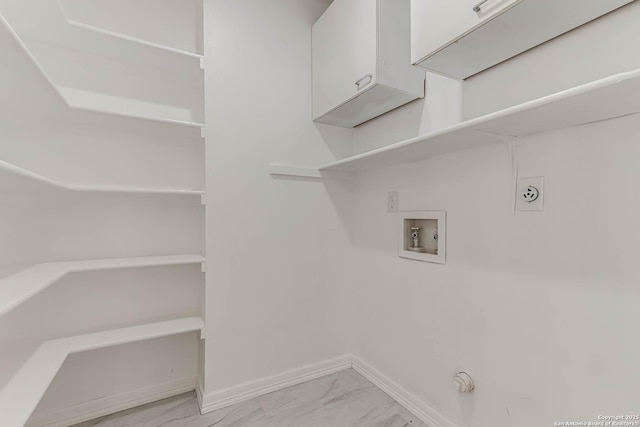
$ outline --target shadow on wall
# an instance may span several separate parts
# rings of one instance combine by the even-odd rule
[[[289,176],[272,175],[272,179],[280,181],[285,181],[302,182],[306,185],[320,185],[324,186],[326,192],[342,225],[344,232],[349,236],[349,240],[353,242],[354,222],[354,206],[355,200],[354,193],[355,175],[347,173],[333,172],[326,172],[322,174],[322,178],[313,178]]]
[[[334,158],[335,159],[341,159],[352,156],[354,154],[353,147],[353,136],[354,132],[353,129],[344,128],[318,123],[314,123],[316,129]]]
[[[379,148],[407,139],[445,128],[461,121],[462,89],[462,81],[426,72],[426,98],[414,101],[355,128],[353,139],[354,154],[359,154]]]
[[[461,121],[462,89],[462,82],[454,79],[427,72],[426,81],[426,98],[416,100],[353,128],[343,128],[319,123],[315,123],[315,127],[336,160],[342,159],[386,146],[407,139],[448,127]]]

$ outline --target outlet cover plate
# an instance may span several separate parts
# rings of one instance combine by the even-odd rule
[[[390,191],[389,193],[388,191],[387,208],[387,212],[390,213],[397,213],[398,211],[399,199],[399,195],[398,191]]]
[[[544,177],[529,177],[527,178],[520,178],[518,182],[517,195],[516,193],[518,211],[544,211]],[[538,192],[538,197],[532,201],[525,201],[526,197],[522,197],[525,193],[532,194],[528,189],[530,187],[534,187]]]

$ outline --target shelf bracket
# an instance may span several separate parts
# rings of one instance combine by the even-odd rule
[[[510,137],[509,139],[505,140],[506,141],[509,154],[510,168],[511,192],[512,194],[511,209],[511,215],[515,215],[517,207],[517,194],[518,190],[519,168],[517,152],[517,137]]]
[[[201,271],[202,273],[206,273],[206,262],[202,262],[201,265]]]
[[[206,328],[202,328],[200,331],[200,338],[201,340],[205,340],[206,338]]]
[[[200,60],[199,65],[201,70],[204,70],[205,68],[205,58],[200,58]]]
[[[202,194],[200,198],[200,203],[202,206],[206,206],[206,194]]]
[[[511,198],[510,205],[511,215],[516,215],[519,169],[517,151],[517,146],[518,136],[499,134],[479,130],[475,130],[476,133],[490,136],[501,142],[505,143],[508,150],[509,160],[509,174]]]

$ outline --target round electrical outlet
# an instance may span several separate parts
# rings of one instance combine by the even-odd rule
[[[521,195],[522,200],[526,202],[530,203],[538,199],[539,195],[539,191],[536,187],[532,186],[527,186],[522,190]]]

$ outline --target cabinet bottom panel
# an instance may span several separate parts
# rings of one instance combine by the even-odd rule
[[[351,128],[363,123],[421,97],[415,94],[409,93],[387,86],[380,84],[376,84],[360,94],[360,95],[339,106],[331,111],[314,119],[315,122],[337,126]]]

